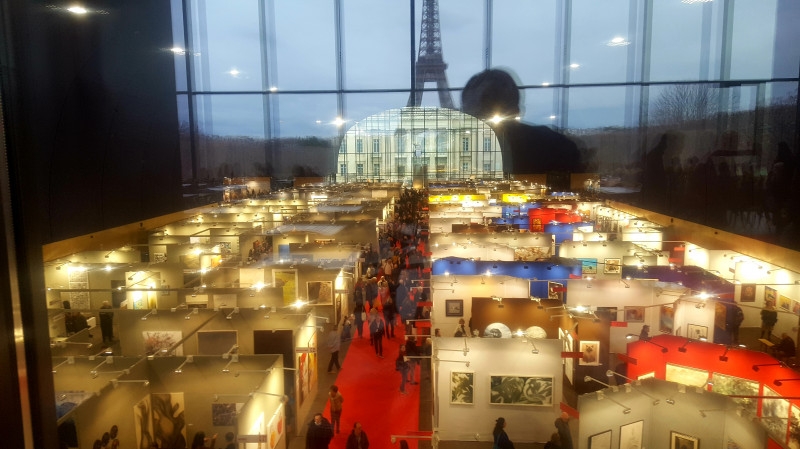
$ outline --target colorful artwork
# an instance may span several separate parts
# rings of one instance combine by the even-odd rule
[[[723,303],[717,302],[715,304],[715,320],[714,318],[715,327],[724,330],[726,329],[727,307]]]
[[[238,331],[234,330],[217,330],[213,331],[197,331],[197,350],[199,355],[220,355],[230,352],[233,346],[238,344]]]
[[[740,292],[740,302],[755,302],[756,290],[756,284],[742,284]]]
[[[759,396],[759,382],[736,377],[718,373],[712,373],[711,382],[712,380],[712,391],[722,394],[730,395]],[[748,398],[735,398],[734,401],[745,409],[750,411],[755,415],[757,408],[757,400]]]
[[[88,270],[84,267],[67,267],[68,285],[69,289],[89,289]],[[88,291],[69,292],[71,309],[90,309],[90,296]]]
[[[308,353],[297,354],[297,378],[298,384],[297,386],[298,408],[302,407],[306,397],[308,396],[307,381],[308,374],[307,373]]]
[[[597,274],[597,259],[583,259],[579,258],[578,260],[582,263],[582,275],[593,274]]]
[[[597,366],[601,364],[600,359],[600,341],[580,341],[580,350],[583,354],[579,361],[579,365]]]
[[[134,428],[136,439],[136,448],[150,448],[153,442],[153,423],[151,417],[151,400],[150,396],[146,396],[134,406],[133,416],[134,414]]]
[[[560,283],[554,282],[548,282],[548,299],[556,299],[563,302],[564,290],[563,292],[564,285]]]
[[[605,258],[604,261],[604,274],[621,274],[621,262],[619,258]]]
[[[763,392],[762,396],[769,396],[776,397],[776,399],[762,399],[762,423],[767,427],[767,431],[770,436],[777,441],[784,443],[787,435],[790,407],[789,401],[785,399],[781,399],[779,394],[764,384]]]
[[[659,324],[659,328],[660,332],[672,334],[674,330],[674,307],[671,305],[660,305]]]
[[[640,323],[644,322],[645,307],[639,306],[626,306],[624,310],[625,310],[625,321],[629,323]]]
[[[186,425],[184,413],[184,393],[168,393],[164,394],[151,394],[152,415],[154,434],[154,440],[160,448],[183,449],[187,447],[186,438]]]
[[[790,449],[800,449],[800,408],[795,405],[791,405],[791,412],[789,424],[789,439],[788,444]]]
[[[776,306],[777,304],[777,290],[774,289],[769,287],[765,287],[764,294],[765,301],[765,305],[770,305]]]
[[[463,316],[463,300],[459,299],[450,299],[445,301],[445,308],[446,316],[451,317],[449,316],[459,317]]]
[[[175,345],[182,340],[182,331],[143,331],[144,349],[146,355],[153,355],[159,352],[166,353]],[[181,345],[175,348],[174,356],[183,356],[183,346]]]
[[[790,298],[780,294],[779,299],[779,304],[780,308],[787,311],[791,310],[791,304],[792,300]]]
[[[607,430],[607,431],[593,435],[589,437],[589,449],[611,449],[611,438],[612,434],[611,430]]]
[[[490,403],[494,404],[511,405],[538,406],[553,406],[553,393],[554,386],[553,377],[543,376],[490,376]]]
[[[679,449],[699,449],[699,439],[695,437],[690,436],[671,431],[670,440],[670,448]]]
[[[284,305],[291,305],[297,301],[297,271],[294,269],[284,270],[274,269],[272,273],[273,279],[273,286],[276,287],[282,288]]]
[[[687,324],[687,338],[698,340],[703,339],[708,339],[708,327],[694,324]]]
[[[317,305],[326,304],[332,304],[333,296],[333,285],[332,281],[309,281],[307,284],[308,301]]]
[[[531,261],[544,260],[549,259],[550,255],[550,247],[521,247],[514,249],[515,253],[514,258],[515,261]]]
[[[212,403],[212,424],[215,426],[230,426],[234,425],[237,411],[236,403]]]
[[[450,404],[473,404],[474,396],[473,397],[474,385],[474,372],[451,372],[450,393]]]
[[[666,371],[665,380],[682,384],[689,386],[702,387],[706,387],[708,380],[708,372],[703,370],[666,363]]]
[[[620,426],[620,440],[619,449],[641,449],[643,441],[643,420]]]

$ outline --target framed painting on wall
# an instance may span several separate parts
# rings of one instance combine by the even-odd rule
[[[165,353],[182,339],[182,331],[142,331],[146,355],[153,355],[159,352]],[[181,345],[175,348],[174,356],[183,356],[183,346]]]
[[[589,437],[589,449],[611,449],[611,441],[612,431],[608,429],[607,431],[596,434]]]
[[[674,431],[670,431],[670,448],[681,449],[699,449],[699,440],[698,438],[686,435]]]
[[[740,292],[740,302],[755,302],[756,290],[756,284],[742,284]]]
[[[703,339],[708,339],[708,327],[694,324],[687,324],[687,333],[686,337],[692,339],[698,340]]]
[[[775,399],[762,399],[762,423],[767,427],[767,431],[770,436],[777,441],[781,442],[785,442],[790,414],[790,402],[786,399],[782,399],[780,395],[769,387],[764,384],[763,391],[763,396],[775,397]]]
[[[451,371],[450,392],[450,404],[465,404],[472,405],[474,402],[474,372],[461,372]]]
[[[620,426],[620,440],[619,449],[639,449],[642,447],[643,433],[643,419],[635,422]]]
[[[297,269],[273,269],[272,274],[272,281],[273,286],[282,288],[283,301],[284,305],[292,305],[297,299]]]
[[[587,274],[597,274],[597,259],[586,259],[578,258],[582,265],[582,274],[586,275]]]
[[[722,394],[728,395],[759,396],[759,382],[718,373],[713,372],[711,377],[712,383],[712,391]],[[757,399],[747,398],[735,398],[734,401],[745,409],[751,411],[755,416],[757,409]]]
[[[309,281],[307,284],[307,297],[309,302],[317,305],[324,304],[332,304],[333,296],[333,285],[332,281]]]
[[[197,350],[199,355],[221,355],[231,351],[233,346],[238,344],[238,330],[214,330],[212,331],[197,331]]]
[[[463,300],[459,299],[449,299],[445,301],[446,309],[445,307],[446,316],[451,317],[463,317]]]
[[[716,327],[720,329],[725,330],[726,329],[727,307],[723,304],[719,302],[715,302],[715,318],[714,322]]]
[[[185,410],[184,393],[167,393],[151,394],[153,427],[156,431],[153,435],[154,442],[158,443],[158,447],[186,447],[186,422],[184,414]]]
[[[708,381],[709,373],[704,370],[667,363],[666,365],[665,380],[682,384],[689,386],[702,387],[706,386]]]
[[[624,310],[625,310],[625,321],[631,323],[640,323],[644,322],[645,307],[641,306],[626,306]]]
[[[563,302],[563,298],[564,290],[563,292],[564,285],[560,283],[548,281],[548,299],[556,299]]]
[[[671,305],[660,305],[659,322],[659,331],[663,333],[667,333],[672,334],[674,330],[674,307]]]
[[[780,294],[779,299],[779,304],[780,308],[784,310],[789,311],[791,310],[791,304],[792,300],[788,297]]]
[[[605,258],[604,261],[604,274],[621,274],[621,262],[619,258]]]
[[[152,441],[153,430],[152,425],[151,399],[149,395],[139,401],[134,407],[133,415],[134,417],[134,430],[136,438],[136,443],[139,448],[147,446],[147,442]]]
[[[778,305],[777,304],[777,290],[765,286],[764,293],[765,306],[770,304],[774,306]]]
[[[583,354],[579,361],[579,365],[592,366],[596,366],[600,365],[600,341],[581,341],[579,346],[580,350]]]
[[[553,402],[554,384],[552,376],[522,376],[490,375],[490,404],[533,406],[552,406]]]

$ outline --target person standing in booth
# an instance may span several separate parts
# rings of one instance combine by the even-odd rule
[[[556,419],[554,424],[559,435],[562,449],[573,449],[572,437],[570,432],[569,423],[570,417],[566,412],[562,412],[560,417]]]
[[[353,430],[348,438],[346,445],[346,449],[368,449],[369,445],[369,441],[366,434],[362,429],[362,425],[358,422],[355,422]]]
[[[762,323],[761,330],[761,334],[760,338],[763,339],[771,340],[772,332],[775,325],[778,319],[777,312],[772,301],[767,301],[765,308],[761,310],[761,319]]]
[[[509,438],[505,430],[506,425],[507,425],[505,420],[503,417],[499,417],[496,422],[493,432],[494,442],[493,449],[514,449],[513,442]]]

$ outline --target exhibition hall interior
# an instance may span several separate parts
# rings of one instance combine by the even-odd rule
[[[0,99],[2,224],[0,386],[7,446],[23,448],[178,448],[317,449],[418,448],[743,449],[800,447],[800,131],[797,124],[800,77],[800,3],[790,0],[172,0],[47,2],[0,0]]]

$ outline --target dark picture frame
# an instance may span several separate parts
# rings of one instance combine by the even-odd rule
[[[608,430],[603,432],[602,432],[589,436],[589,443],[588,445],[589,449],[611,449],[612,430]]]
[[[683,434],[674,431],[670,431],[670,442],[669,449],[699,449],[699,440],[698,438]]]
[[[445,308],[446,316],[451,317],[463,317],[463,299],[450,299],[445,301]]]

